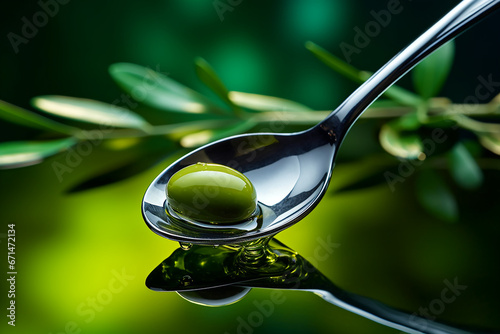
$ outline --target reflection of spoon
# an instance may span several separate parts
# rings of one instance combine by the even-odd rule
[[[146,280],[146,285],[151,289],[157,291],[181,291],[196,290],[240,284],[253,280],[273,276],[281,276],[297,269],[296,262],[296,253],[275,239],[265,238],[257,241],[248,243],[242,246],[226,246],[214,247],[194,245],[189,248],[180,248],[176,250],[158,266],[152,271]]]
[[[230,305],[242,299],[251,289],[251,288],[232,285],[215,288],[198,290],[181,291],[177,291],[178,294],[185,299],[193,303],[205,306],[209,306],[213,307]]]
[[[204,306],[215,307],[222,306],[226,306],[235,303],[245,297],[247,293],[252,289],[248,287],[242,287],[235,285],[231,285],[227,286],[198,290],[176,291],[181,297],[192,303]]]
[[[464,0],[433,26],[405,49],[393,58],[360,87],[323,121],[316,126],[306,131],[292,134],[282,134],[266,133],[241,135],[228,138],[209,144],[183,157],[168,167],[155,179],[146,192],[143,201],[143,215],[149,227],[156,233],[172,240],[202,244],[228,244],[251,240],[274,234],[297,222],[309,213],[321,199],[328,185],[337,150],[350,128],[364,110],[391,85],[433,51],[488,14],[499,6],[500,0]],[[222,164],[237,169],[247,175],[256,188],[263,216],[261,225],[252,229],[193,229],[186,225],[173,224],[166,215],[164,208],[165,200],[165,186],[172,175],[182,168],[198,162],[209,162]]]
[[[304,259],[302,259],[307,265],[308,270],[298,277],[284,278],[281,280],[274,278],[260,279],[245,283],[241,286],[248,288],[267,288],[309,291],[319,296],[328,302],[349,311],[381,324],[407,333],[446,334],[470,334],[474,332],[467,331],[457,328],[401,311],[392,308],[378,301],[362,296],[351,293],[341,289],[334,284],[325,276]]]
[[[152,289],[158,291],[176,291],[184,298],[194,303],[209,306],[221,306],[231,304],[241,299],[253,288],[266,288],[309,291],[314,293],[330,303],[384,325],[409,333],[443,334],[448,333],[461,334],[472,333],[454,327],[423,318],[394,309],[375,300],[354,294],[340,289],[310,263],[301,256],[275,239],[269,242],[268,250],[281,256],[276,262],[288,264],[284,266],[262,265],[253,269],[247,269],[243,266],[239,266],[234,262],[241,255],[241,251],[222,247],[214,248],[207,246],[195,246],[187,251],[178,249],[171,256],[165,260],[147,277],[146,284]]]

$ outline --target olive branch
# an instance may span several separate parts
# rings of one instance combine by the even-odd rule
[[[118,63],[110,66],[109,74],[123,92],[119,99],[111,104],[93,100],[55,95],[34,97],[31,102],[37,111],[27,110],[0,100],[0,118],[13,123],[40,130],[34,139],[0,143],[0,168],[16,168],[36,164],[54,156],[50,162],[59,181],[78,164],[78,159],[92,159],[92,147],[98,146],[109,153],[111,158],[117,152],[125,153],[129,158],[111,165],[104,163],[96,174],[71,187],[68,191],[73,192],[101,186],[131,177],[160,163],[173,154],[181,154],[212,141],[236,134],[266,130],[283,132],[305,129],[323,120],[332,110],[314,110],[300,103],[282,98],[229,90],[205,59],[197,58],[194,64],[199,79],[219,98],[214,100],[183,85],[157,70],[129,63]],[[500,96],[495,96],[494,91],[500,85],[490,77],[480,77],[483,86],[459,105],[444,97],[437,97],[451,70],[454,56],[454,42],[449,42],[418,65],[412,72],[414,92],[393,84],[361,117],[368,122],[377,122],[380,151],[372,158],[378,167],[336,188],[335,192],[358,189],[386,183],[393,190],[410,177],[417,177],[416,196],[423,207],[432,214],[446,221],[455,221],[458,217],[458,208],[451,190],[440,170],[446,170],[457,185],[465,189],[477,189],[483,181],[483,169],[500,169],[497,157],[500,153]],[[357,83],[362,83],[370,77],[371,73],[357,69],[314,43],[308,41],[305,46],[317,58],[337,73]]]

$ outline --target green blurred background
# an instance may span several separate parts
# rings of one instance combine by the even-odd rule
[[[41,8],[36,0],[1,4],[0,99],[28,108],[32,96],[54,94],[91,98],[111,103],[121,94],[106,72],[110,64],[127,61],[157,69],[186,85],[210,95],[194,74],[193,59],[200,55],[210,62],[230,89],[289,98],[320,110],[334,109],[357,86],[328,70],[303,47],[309,39],[341,57],[340,42],[353,43],[354,27],[362,27],[373,18],[369,11],[386,9],[388,1],[334,0],[242,1],[220,19],[212,0],[115,1],[73,0],[59,7],[59,12],[15,53],[5,35],[10,32],[20,33],[24,16],[29,18]],[[176,157],[121,183],[74,194],[64,194],[64,190],[90,175],[108,160],[123,158],[99,147],[59,183],[50,163],[64,159],[60,155],[36,166],[0,171],[1,207],[0,248],[7,254],[5,234],[9,223],[17,224],[17,326],[12,329],[2,313],[1,333],[98,333],[238,333],[238,318],[246,319],[257,309],[254,303],[269,299],[270,291],[253,289],[243,300],[229,307],[207,308],[188,303],[175,294],[149,291],[143,283],[149,272],[179,246],[150,232],[140,214],[141,197],[152,179]],[[455,190],[460,206],[460,220],[454,224],[445,224],[422,211],[416,202],[411,179],[399,185],[394,193],[386,185],[336,194],[335,186],[370,169],[370,162],[362,159],[366,152],[377,151],[376,131],[364,121],[355,126],[343,147],[328,193],[316,209],[300,223],[281,233],[277,238],[306,257],[339,286],[412,313],[440,298],[445,279],[457,280],[468,288],[452,303],[446,304],[438,319],[500,330],[499,251],[499,200],[500,179],[498,171],[485,172],[486,184],[477,191]],[[329,304],[312,294],[301,292],[284,292],[285,300],[252,333],[398,333]],[[500,77],[498,14],[459,37],[453,71],[441,94],[459,103],[476,90],[478,75]],[[358,54],[353,54],[352,65],[374,71],[458,1],[400,1],[404,9]],[[0,123],[1,141],[27,138],[37,131],[4,122]],[[322,242],[329,239],[340,246],[320,262],[315,256]],[[6,314],[8,288],[3,277],[0,284],[1,308]],[[410,87],[409,78],[403,78],[400,85]],[[6,260],[2,260],[2,272],[6,272]]]

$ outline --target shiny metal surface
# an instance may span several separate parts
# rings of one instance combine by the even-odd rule
[[[343,289],[334,283],[305,258],[276,239],[272,239],[267,246],[261,243],[262,249],[266,248],[277,256],[274,261],[261,264],[261,266],[252,268],[240,267],[236,259],[242,256],[240,251],[222,247],[194,246],[187,250],[179,248],[157,266],[147,277],[146,284],[152,291],[175,291],[188,301],[207,306],[217,306],[228,305],[242,298],[253,288],[261,288],[312,292],[329,303],[370,320],[405,333],[422,334],[452,334],[493,333],[493,331],[465,330],[450,324],[441,323],[436,319],[396,309],[379,301],[356,294]],[[334,323],[331,328],[336,328]]]
[[[148,226],[157,234],[172,240],[200,244],[227,244],[238,243],[274,234],[296,223],[309,213],[318,203],[327,189],[338,148],[350,128],[361,114],[374,101],[388,88],[429,54],[485,16],[497,9],[500,5],[500,0],[467,0],[461,2],[452,10],[416,40],[393,58],[360,87],[323,121],[316,126],[304,132],[285,134],[263,133],[234,136],[203,146],[173,163],[154,180],[144,195],[142,206],[143,216]],[[196,162],[218,163],[234,168],[245,174],[255,186],[262,215],[247,226],[236,225],[232,227],[220,228],[201,228],[182,223],[168,216],[165,209],[165,188],[169,178],[177,171]],[[209,200],[209,193],[200,201]]]

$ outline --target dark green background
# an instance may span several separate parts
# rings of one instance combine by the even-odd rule
[[[111,103],[121,95],[107,73],[108,65],[117,62],[132,62],[158,70],[191,87],[210,95],[195,76],[192,59],[201,55],[212,65],[230,89],[289,98],[321,110],[334,109],[356,86],[325,67],[303,47],[309,39],[341,57],[340,42],[353,44],[355,26],[362,28],[373,19],[369,11],[386,9],[388,1],[335,0],[243,1],[220,20],[211,0],[140,1],[121,1],[71,0],[15,54],[7,38],[9,32],[20,33],[24,16],[30,19],[41,7],[35,0],[0,4],[0,99],[28,108],[31,97],[44,94],[55,94],[92,98]],[[151,292],[143,285],[147,274],[177,247],[176,243],[160,238],[148,230],[141,217],[140,204],[145,188],[170,161],[118,184],[71,195],[64,194],[64,190],[93,173],[101,164],[116,156],[99,147],[59,183],[50,164],[65,157],[55,157],[42,164],[15,170],[0,171],[1,219],[0,236],[7,231],[7,223],[15,223],[17,230],[17,327],[6,326],[6,279],[1,279],[0,329],[13,333],[61,333],[74,322],[81,333],[237,333],[239,317],[245,319],[257,310],[254,302],[270,299],[270,290],[255,290],[237,304],[221,308],[206,308],[188,303],[175,294]],[[344,146],[332,180],[331,188],[319,206],[303,221],[280,234],[278,238],[310,260],[340,287],[378,300],[412,313],[440,298],[445,281],[456,278],[468,288],[452,303],[448,304],[439,318],[467,325],[500,329],[500,293],[498,288],[499,180],[498,171],[487,172],[485,186],[474,192],[455,189],[459,199],[461,218],[457,224],[446,224],[431,217],[419,207],[413,194],[413,182],[410,178],[393,192],[386,186],[337,194],[333,191],[337,185],[366,171],[371,166],[352,150],[376,146],[376,134],[361,123],[355,126]],[[284,292],[285,302],[275,306],[275,310],[253,333],[398,333],[328,304],[316,296],[302,292]],[[479,76],[500,78],[499,15],[497,14],[461,36],[456,43],[457,55],[450,77],[441,94],[459,103],[475,92]],[[374,71],[454,5],[456,1],[401,1],[402,11],[352,59],[352,64],[362,69]],[[3,122],[0,126],[1,141],[36,136],[38,132]],[[322,262],[315,256],[323,241],[328,240],[341,245]],[[123,270],[132,278],[109,295],[115,273]],[[93,310],[88,303],[100,296],[111,296]],[[6,254],[6,239],[0,238],[1,254]],[[1,277],[5,277],[6,261],[1,260]],[[410,78],[403,78],[401,85],[411,87]]]

